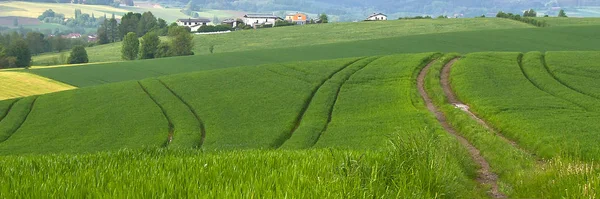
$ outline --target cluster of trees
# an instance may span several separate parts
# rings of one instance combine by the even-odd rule
[[[21,40],[24,41],[28,49],[31,54],[35,55],[47,52],[60,52],[71,48],[78,45],[86,46],[88,45],[87,40],[83,39],[70,39],[64,38],[60,35],[48,36],[42,33],[33,31],[34,32],[28,32],[25,34],[21,34],[15,31],[5,34],[0,34],[0,45],[6,46],[10,46]]]
[[[135,32],[128,32],[123,39],[123,43],[121,51],[122,53],[122,59],[127,60],[160,58],[164,57],[181,56],[194,55],[192,51],[193,47],[192,36],[188,28],[178,26],[175,24],[171,24],[168,29],[168,37],[167,41],[160,41],[159,34],[155,31],[147,32],[140,40]]]
[[[404,20],[413,19],[432,19],[432,17],[427,15],[426,16],[422,16],[408,17],[400,17],[399,20],[401,20],[406,19]],[[438,18],[440,18],[439,16]]]
[[[536,18],[534,17],[521,17],[520,15],[516,14],[517,15],[510,13],[505,13],[501,11],[496,15],[496,17],[501,18],[505,18],[523,22],[526,23],[531,24],[538,27],[545,27],[549,25],[546,22],[534,19]],[[529,11],[527,12],[530,16],[531,15]],[[535,12],[536,11],[530,10],[532,11],[537,15]]]
[[[46,23],[53,23],[58,24],[65,25],[72,28],[75,27],[97,28],[106,18],[106,16],[101,16],[103,17],[96,18],[93,13],[91,15],[84,13],[82,13],[80,9],[75,9],[75,18],[65,18],[64,14],[54,12],[52,9],[47,9],[42,15],[38,16],[38,19]]]
[[[98,43],[103,44],[115,42],[119,41],[126,36],[130,32],[136,33],[137,36],[142,36],[149,32],[154,32],[160,36],[166,36],[168,32],[168,26],[165,20],[159,18],[157,19],[151,12],[137,13],[130,12],[121,17],[121,23],[119,24],[113,15],[111,19],[108,19],[103,22],[98,29]]]
[[[30,49],[31,47],[30,43],[24,39],[20,38],[13,41],[6,47],[4,47],[4,44],[0,44],[0,69],[5,68],[28,68],[31,64],[32,53]],[[78,45],[73,48],[71,53],[68,59],[67,63],[71,64],[84,63],[88,63],[88,58],[87,53],[84,47],[80,45]]]
[[[535,10],[531,9],[529,10],[528,10],[523,13],[523,17],[537,17],[537,12]]]

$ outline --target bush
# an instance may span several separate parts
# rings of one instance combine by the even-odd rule
[[[125,60],[134,60],[137,58],[139,50],[139,41],[135,32],[130,32],[124,37],[122,47],[122,58]]]
[[[141,41],[140,54],[140,59],[150,59],[155,58],[156,50],[160,43],[160,40],[158,36],[155,32],[149,32],[143,36]]]
[[[68,59],[68,64],[72,64],[87,63],[89,62],[87,53],[84,47],[82,46],[75,46],[72,50],[70,55]]]
[[[232,28],[226,25],[219,25],[215,26],[211,25],[207,25],[200,27],[197,32],[203,33],[204,32],[216,32],[227,31],[231,31],[232,29]]]

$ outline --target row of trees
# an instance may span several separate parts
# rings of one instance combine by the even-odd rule
[[[88,44],[86,38],[76,39],[71,39],[63,38],[61,35],[49,36],[39,32],[28,32],[25,34],[21,34],[15,31],[5,34],[0,34],[0,44],[6,47],[10,46],[19,41],[24,41],[27,47],[31,54],[35,55],[47,52],[60,52],[71,48],[78,45],[87,46]]]
[[[21,38],[5,48],[0,44],[0,69],[5,68],[25,68],[31,66],[31,61],[32,55],[30,50],[26,41]],[[84,63],[88,63],[88,58],[86,50],[83,46],[79,45],[74,47],[69,57],[68,58],[67,63],[72,64]]]
[[[544,21],[542,21],[535,19],[535,17],[521,17],[520,15],[516,14],[517,15],[510,13],[505,13],[501,11],[496,15],[496,17],[501,18],[505,18],[523,22],[526,23],[531,24],[538,27],[545,27],[549,25]],[[526,13],[530,16],[531,16],[532,12],[528,11]],[[532,10],[534,15],[535,14],[538,15],[535,13],[536,12]]]
[[[160,58],[164,57],[181,56],[193,55],[192,48],[193,50],[193,41],[192,43],[193,36],[191,35],[186,27],[174,26],[170,26],[168,30],[168,37],[167,41],[161,41],[157,32],[153,31],[146,33],[140,40],[135,32],[128,32],[124,38],[121,51],[122,53],[122,59],[127,60]]]
[[[147,33],[152,31],[153,32],[160,36],[166,36],[168,32],[168,26],[165,20],[159,18],[157,19],[151,12],[137,13],[130,12],[121,17],[121,23],[119,24],[113,15],[111,19],[106,20],[102,23],[98,29],[98,43],[101,44],[111,43],[119,41],[123,38],[129,33],[132,32],[139,36],[145,35]]]
[[[42,15],[38,16],[38,19],[46,23],[53,23],[58,24],[65,25],[69,27],[76,27],[97,28],[106,18],[106,16],[102,16],[98,18],[95,17],[93,13],[90,15],[86,13],[82,13],[81,9],[76,9],[75,12],[74,18],[65,18],[64,14],[54,12],[52,9],[47,9]]]

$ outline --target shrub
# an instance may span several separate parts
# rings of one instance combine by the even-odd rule
[[[72,50],[70,55],[68,59],[68,64],[72,64],[87,63],[89,62],[87,53],[84,47],[82,46],[75,46]]]

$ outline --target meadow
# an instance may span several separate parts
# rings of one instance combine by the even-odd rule
[[[566,156],[581,160],[596,160],[600,151],[597,134],[600,130],[600,125],[596,121],[600,118],[600,114],[595,111],[588,111],[574,102],[585,102],[589,98],[572,98],[577,95],[563,94],[553,90],[549,91],[536,84],[540,79],[531,81],[530,75],[525,75],[523,68],[534,67],[525,65],[537,64],[540,68],[541,61],[536,53],[523,55],[518,53],[474,53],[468,55],[455,65],[452,71],[452,84],[459,98],[472,107],[473,111],[491,123],[495,129],[500,129],[505,136],[516,141],[519,145],[543,158],[549,158],[560,155]],[[538,71],[530,71],[530,73],[547,73],[547,71]]]
[[[228,67],[299,61],[305,61],[391,54],[398,53],[413,53],[443,51],[466,53],[484,51],[535,51],[582,50],[600,50],[600,39],[594,36],[600,28],[600,26],[580,26],[576,28],[566,27],[559,27],[501,30],[490,30],[422,35],[340,43],[278,49],[276,53],[272,50],[260,50],[240,52],[220,53],[174,58],[126,62],[91,64],[72,67],[42,68],[28,71],[39,75],[79,87],[91,86],[106,83],[140,79],[165,75]],[[300,52],[304,56],[297,56]],[[497,38],[492,41],[488,38]],[[584,40],[577,38],[589,38]]]
[[[234,52],[242,51],[253,52],[259,50],[312,46],[322,44],[333,44],[345,42],[368,40],[386,38],[396,38],[402,36],[480,30],[519,28],[534,28],[527,24],[505,19],[449,19],[447,20],[403,20],[380,22],[336,23],[273,28],[239,31],[226,34],[208,35],[195,35],[194,40],[195,46],[193,50],[196,55],[212,54],[208,50],[210,46],[214,47],[213,53]],[[120,61],[120,42],[107,47],[99,46],[87,48],[90,58],[90,62]],[[53,57],[60,56],[54,52],[40,56],[33,57],[33,65],[50,65]],[[298,51],[293,51],[294,55],[300,57]]]

